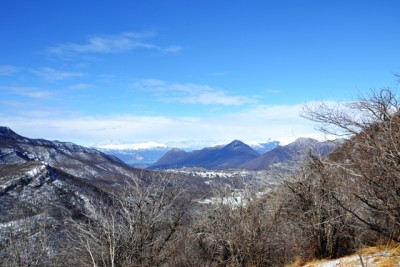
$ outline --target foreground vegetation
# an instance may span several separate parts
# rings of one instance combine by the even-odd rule
[[[321,124],[324,132],[349,139],[329,157],[320,158],[311,153],[309,163],[290,175],[282,176],[282,184],[270,188],[262,195],[246,187],[239,198],[228,186],[214,186],[213,202],[204,205],[185,193],[184,189],[175,187],[174,179],[170,177],[159,177],[148,182],[129,181],[124,189],[113,195],[109,202],[98,205],[98,199],[91,199],[86,203],[87,211],[69,218],[64,234],[54,239],[54,229],[45,223],[36,226],[37,232],[25,238],[17,233],[9,233],[8,240],[0,245],[0,266],[283,266],[300,258],[304,261],[311,259],[335,258],[350,254],[365,246],[381,243],[400,242],[400,113],[399,96],[389,89],[382,89],[351,103],[334,107],[323,104],[304,108],[304,116]],[[49,251],[50,244],[60,249]]]

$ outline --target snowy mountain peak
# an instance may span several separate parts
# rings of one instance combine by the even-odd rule
[[[227,146],[235,147],[245,145],[242,141],[238,140],[235,140],[233,141],[229,144]]]
[[[253,150],[252,148],[243,142],[239,140],[235,140],[225,146],[224,148],[228,150],[236,151],[239,150]]]

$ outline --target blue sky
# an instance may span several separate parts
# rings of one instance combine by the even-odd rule
[[[299,112],[304,103],[322,100],[338,102],[350,100],[371,88],[399,87],[393,73],[400,73],[400,1],[358,1],[354,0],[318,1],[243,1],[213,0],[173,1],[166,0],[130,1],[42,1],[25,1],[15,0],[0,2],[0,125],[8,126],[25,136],[75,142],[84,145],[109,142],[120,143],[191,141],[227,142],[234,139],[248,141],[283,140],[316,135],[312,124],[299,117]]]

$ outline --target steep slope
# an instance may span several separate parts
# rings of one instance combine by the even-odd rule
[[[251,160],[240,165],[241,168],[258,170],[261,169],[266,169],[271,167],[274,165],[285,164],[289,167],[294,167],[293,163],[300,161],[307,155],[310,151],[322,157],[325,156],[333,151],[337,148],[337,144],[329,141],[321,142],[311,138],[300,138],[285,146],[279,146],[274,149],[263,154],[259,157],[255,159]]]
[[[85,180],[75,177],[41,162],[27,162],[19,164],[2,164],[0,172],[0,223],[17,220],[45,213],[50,213],[58,208],[58,211],[51,216],[55,218],[82,214],[89,211],[87,201],[95,196],[99,203],[108,198],[107,193]]]
[[[18,259],[20,266],[30,266],[30,262],[42,262],[37,266],[45,266],[46,259],[50,258],[54,261],[60,258],[54,255],[61,255],[67,248],[66,237],[71,235],[70,222],[85,221],[87,217],[97,216],[93,212],[95,207],[104,209],[112,203],[111,195],[83,179],[78,178],[38,161],[33,161],[17,164],[0,164],[0,260],[3,266],[16,266],[13,262],[13,255],[19,255],[24,258]],[[51,266],[61,266],[63,265],[53,261]]]
[[[50,141],[39,139],[30,139],[17,134],[7,127],[0,127],[0,164],[14,164],[35,161],[46,162],[50,166],[62,170],[69,174],[98,183],[110,186],[115,182],[119,182],[137,175],[141,171],[131,168],[117,158],[103,153],[96,150],[87,148],[70,143],[54,141]]]
[[[209,169],[221,169],[236,168],[241,163],[258,157],[260,155],[250,147],[242,142],[237,140],[235,140],[224,146],[219,146],[206,148],[190,152],[185,152],[181,150],[172,150],[151,166],[152,169],[163,168],[195,167],[201,167]]]

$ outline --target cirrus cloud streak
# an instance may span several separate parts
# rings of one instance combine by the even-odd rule
[[[65,43],[50,47],[45,51],[48,55],[61,57],[62,58],[71,58],[85,54],[111,54],[128,52],[137,49],[142,49],[155,50],[164,53],[176,53],[182,50],[182,46],[173,45],[161,46],[148,40],[156,35],[153,33],[145,33],[125,32],[117,35],[97,35],[91,36],[85,43]]]
[[[223,90],[214,88],[207,85],[204,85],[192,83],[172,83],[160,80],[152,79],[144,79],[135,82],[133,85],[134,89],[142,90],[153,93],[159,101],[173,103],[193,104],[210,105],[237,106],[256,102],[256,99],[247,96],[235,95],[231,95]]]
[[[48,67],[42,67],[44,68],[36,69],[32,69],[31,71],[32,73],[50,81],[58,81],[67,79],[80,77],[84,76],[84,74],[79,72],[73,72],[56,70],[56,69]]]

